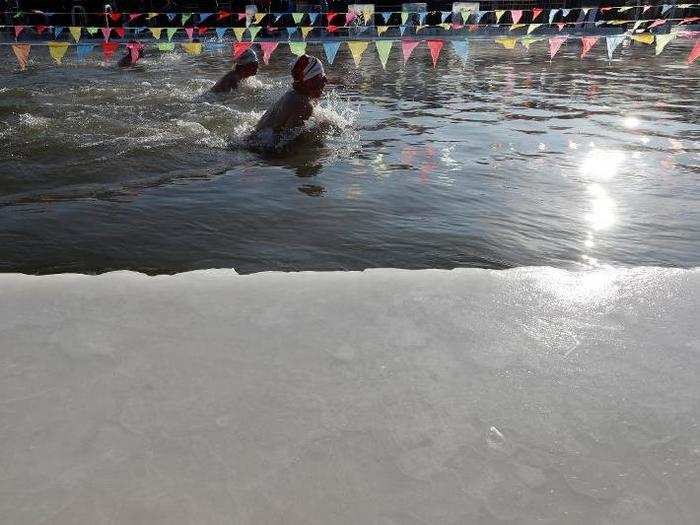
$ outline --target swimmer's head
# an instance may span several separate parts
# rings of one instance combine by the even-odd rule
[[[236,63],[235,70],[244,78],[257,74],[259,61],[257,56],[254,50],[248,48],[240,55]]]
[[[291,73],[293,80],[293,86],[298,90],[303,92],[312,98],[320,98],[323,88],[326,83],[325,71],[321,62],[318,58],[305,54],[298,57],[292,66]]]

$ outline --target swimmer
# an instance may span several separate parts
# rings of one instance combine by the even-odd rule
[[[228,73],[213,86],[210,91],[214,93],[225,93],[237,89],[241,81],[256,74],[258,70],[258,58],[255,52],[249,48],[242,53],[238,59],[234,70]]]
[[[292,88],[285,93],[261,118],[256,127],[256,131],[271,130],[277,133],[287,129],[298,127],[311,117],[314,107],[321,95],[327,81],[323,66],[318,58],[305,54],[298,57],[291,69],[291,74],[293,79]]]
[[[143,56],[145,47],[140,43],[135,40],[130,40],[127,45],[132,45],[132,48],[128,48],[127,49],[125,55],[117,62],[118,67],[128,67],[136,63]],[[132,49],[134,50],[135,56],[132,56]]]

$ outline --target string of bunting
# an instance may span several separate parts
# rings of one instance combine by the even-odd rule
[[[322,43],[327,63],[333,65],[341,44],[345,43],[352,57],[356,67],[360,66],[363,55],[372,41],[384,70],[394,44],[400,43],[403,62],[407,63],[413,52],[424,41],[429,49],[434,69],[446,42],[451,42],[454,52],[465,64],[469,56],[469,39],[374,39],[376,40],[320,41],[287,41],[291,54],[300,55],[305,54],[308,43]],[[99,44],[92,42],[81,42],[73,44],[66,42],[50,41],[42,44],[9,43],[22,71],[27,69],[32,46],[48,47],[49,54],[57,64],[61,64],[70,46],[75,48],[77,60],[82,62],[97,46],[101,47],[105,61],[109,61],[122,44],[131,53],[132,63],[137,62],[146,46],[140,42],[132,41],[124,43],[104,41]],[[612,59],[614,52],[626,38],[647,45],[655,44],[655,55],[660,54],[669,43],[677,38],[695,38],[695,44],[685,62],[692,64],[700,55],[700,31],[674,31],[668,34],[636,33],[629,32],[613,35],[590,35],[580,37],[581,47],[580,57],[584,58],[601,39],[605,40],[608,58]],[[503,36],[495,37],[495,42],[507,49],[514,49],[518,43],[527,49],[534,43],[548,41],[550,61],[565,43],[576,39],[568,35],[556,35],[549,38],[526,35],[521,37]],[[244,51],[255,44],[251,41],[241,41],[230,43],[212,41],[208,42],[189,41],[179,43],[180,47],[189,55],[200,55],[204,50],[219,51],[230,48],[234,59],[238,58]],[[280,42],[274,41],[261,41],[257,43],[262,52],[264,64],[268,64],[271,56],[278,47]],[[175,51],[176,47],[174,42],[158,42],[154,47],[160,51]]]

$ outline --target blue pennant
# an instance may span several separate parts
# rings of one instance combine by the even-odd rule
[[[419,21],[420,25],[424,25],[425,23],[426,18],[427,14],[426,12],[422,12],[420,13],[419,14]]]
[[[218,38],[221,39],[223,38],[226,32],[227,28],[223,27],[217,27],[215,30]]]
[[[662,15],[669,11],[673,6],[674,5],[663,5],[661,11],[661,13]]]
[[[441,13],[441,22],[444,23],[445,23],[448,17],[450,16],[451,12],[448,12],[444,11],[442,12]]]
[[[295,26],[291,27],[287,27],[286,29],[288,33],[288,36],[290,39],[292,35],[295,34],[298,28]]]
[[[325,55],[326,53],[327,62],[332,65],[336,57],[336,55],[340,46],[340,42],[327,42],[323,44]]]
[[[58,36],[62,33],[65,28],[66,27],[60,26],[55,26],[54,29],[54,38],[58,38]]]
[[[171,21],[172,21],[176,18],[177,14],[178,13],[166,13],[166,15],[170,22]]]
[[[400,27],[399,25],[400,35],[402,36],[404,35],[406,28],[406,26],[405,25],[401,25]]]
[[[319,15],[319,13],[308,13],[310,20],[310,24],[312,27],[315,23],[315,22]]]
[[[93,50],[94,44],[90,43],[77,43],[76,49],[77,59],[80,61],[84,61],[85,57]]]
[[[455,52],[463,62],[467,62],[469,51],[469,46],[467,40],[461,41],[454,40],[452,43]]]
[[[199,21],[200,23],[207,19],[208,18],[214,14],[212,13],[199,13]]]

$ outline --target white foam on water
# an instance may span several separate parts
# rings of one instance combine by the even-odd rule
[[[0,274],[0,462],[2,466],[0,510],[6,523],[98,523],[108,516],[114,523],[596,523],[695,523],[700,513],[700,431],[700,328],[700,269],[635,268],[577,272],[546,268],[522,268],[504,271],[472,269],[411,271],[383,269],[358,272],[237,274],[232,270],[210,270],[154,277],[123,271],[98,276],[64,275],[38,277]]]

